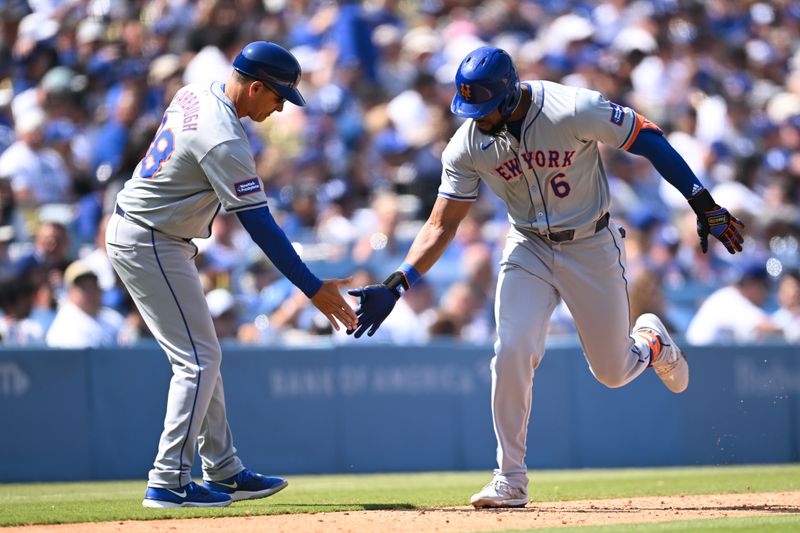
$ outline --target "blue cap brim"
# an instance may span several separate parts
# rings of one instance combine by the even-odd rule
[[[457,116],[465,118],[481,118],[487,116],[497,109],[503,99],[503,95],[481,103],[469,103],[462,99],[460,95],[456,93],[451,103],[451,112]]]
[[[283,97],[288,101],[298,106],[302,107],[306,105],[306,101],[301,94],[296,88],[291,88],[285,87],[275,84],[269,84],[274,89]]]

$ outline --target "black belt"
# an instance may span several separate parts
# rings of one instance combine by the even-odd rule
[[[115,213],[120,216],[133,223],[145,229],[159,232],[160,233],[164,233],[159,230],[137,220],[128,215],[118,204],[115,204]],[[193,244],[191,238],[175,237],[185,242]]]
[[[573,240],[575,233],[575,229],[571,229],[547,234],[546,237],[553,242],[565,242]],[[611,215],[607,213],[597,220],[594,233],[596,233],[607,227]]]
[[[117,204],[115,204],[115,213],[120,216],[134,223],[147,229],[153,229],[146,225],[136,220],[131,217]]]
[[[153,228],[144,223],[137,220],[133,218],[129,215],[117,204],[115,204],[115,213],[120,216],[133,223],[145,229],[149,230],[153,230],[156,228]]]

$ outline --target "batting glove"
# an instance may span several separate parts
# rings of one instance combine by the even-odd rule
[[[400,272],[396,271],[381,284],[375,284],[357,289],[349,290],[348,294],[360,298],[360,305],[355,310],[358,320],[358,327],[354,330],[347,330],[347,334],[354,334],[354,338],[359,338],[366,332],[369,337],[373,336],[376,331],[391,312],[403,292],[409,288],[405,276]]]
[[[742,251],[742,244],[744,239],[739,230],[744,229],[744,224],[725,209],[716,204],[708,191],[704,188],[701,192],[688,200],[690,205],[697,215],[697,231],[703,253],[708,251],[708,235],[711,234],[719,240],[726,248],[731,255]]]

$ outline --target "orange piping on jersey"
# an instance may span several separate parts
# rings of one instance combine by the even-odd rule
[[[635,116],[635,121],[634,130],[627,143],[623,147],[622,149],[627,151],[635,141],[641,130],[655,130],[660,132],[662,130],[656,125],[643,116],[638,113],[634,112]]]

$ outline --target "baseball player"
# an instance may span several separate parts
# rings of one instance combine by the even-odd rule
[[[609,387],[623,387],[651,366],[669,390],[678,394],[688,387],[689,369],[682,351],[675,345],[659,318],[649,313],[638,317],[631,331],[623,232],[609,217],[610,197],[605,171],[599,156],[598,142],[647,157],[666,180],[682,192],[697,215],[702,251],[706,251],[709,232],[722,242],[731,254],[742,250],[741,222],[717,204],[655,125],[631,109],[612,103],[595,91],[542,81],[520,81],[511,57],[501,49],[483,46],[466,56],[455,75],[456,91],[450,111],[466,120],[451,139],[442,156],[443,172],[437,199],[430,216],[413,243],[402,265],[382,283],[349,291],[360,298],[359,323],[354,336],[372,335],[391,311],[397,299],[439,259],[478,193],[481,180],[506,203],[511,227],[501,262],[496,294],[497,339],[491,364],[492,384],[491,406],[497,443],[497,469],[491,482],[470,499],[475,508],[525,506],[528,500],[525,455],[534,374],[544,352],[547,322],[561,297],[573,315],[589,367],[596,379]]]
[[[107,227],[106,238],[107,252],[113,266],[128,289],[148,327],[167,354],[173,368],[164,427],[143,503],[146,508],[225,506],[236,500],[266,497],[286,487],[287,481],[277,477],[266,477],[246,469],[236,454],[227,420],[220,369],[221,352],[195,264],[197,250],[190,239],[209,237],[211,222],[221,207],[236,214],[244,227],[282,273],[307,295],[338,331],[339,323],[352,328],[357,318],[338,291],[350,280],[321,280],[309,271],[269,212],[267,201],[240,119],[245,116],[262,123],[271,113],[282,111],[286,99],[299,107],[306,103],[297,88],[302,68],[292,54],[276,44],[261,41],[248,44],[234,60],[232,73],[226,83],[217,82],[184,86],[174,97],[148,151],[117,198],[116,213]],[[204,486],[193,483],[190,476],[196,444],[202,461]]]

